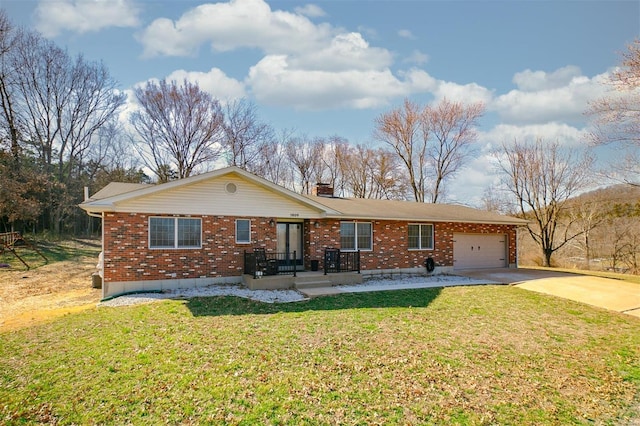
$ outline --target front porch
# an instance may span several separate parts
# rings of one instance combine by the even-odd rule
[[[332,248],[325,248],[322,263],[316,260],[310,262],[311,272],[305,272],[304,262],[298,255],[297,251],[289,252],[268,252],[262,247],[250,251],[244,250],[243,281],[250,289],[269,289],[317,286],[327,286],[343,284],[351,284],[356,283],[349,279],[345,282],[330,277],[336,274],[342,275],[347,274],[360,275],[360,251],[345,252]],[[264,281],[259,287],[254,288],[248,284],[250,277],[251,282]],[[308,278],[313,276],[323,277],[322,279]],[[335,281],[339,284],[329,284]]]
[[[297,272],[296,276],[290,275],[264,275],[256,278],[251,274],[244,274],[242,277],[243,284],[252,290],[263,290],[286,289],[294,288],[298,290],[321,287],[329,287],[341,285],[346,285],[361,284],[363,281],[363,275],[357,272],[345,272],[326,274],[322,271],[306,271],[302,272]]]

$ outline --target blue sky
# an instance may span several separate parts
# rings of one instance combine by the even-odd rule
[[[588,101],[604,94],[602,82],[617,63],[627,44],[640,35],[640,1],[337,1],[287,1],[239,0],[215,3],[187,0],[0,0],[14,23],[36,29],[73,53],[83,53],[88,59],[103,60],[124,91],[153,78],[192,79],[221,100],[246,96],[256,103],[260,117],[278,129],[293,129],[310,137],[339,135],[355,143],[372,144],[374,121],[379,114],[400,105],[405,97],[425,104],[445,97],[465,102],[484,101],[488,110],[481,122],[478,158],[450,185],[448,200],[475,205],[484,188],[496,180],[488,153],[493,148],[509,140],[540,137],[559,141],[568,146],[583,146]],[[598,153],[605,158],[614,155],[602,148]]]

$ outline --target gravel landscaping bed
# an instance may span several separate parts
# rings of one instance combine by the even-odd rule
[[[268,303],[282,303],[299,301],[307,299],[305,295],[293,289],[281,290],[253,290],[237,285],[211,285],[204,287],[172,290],[159,293],[142,293],[125,295],[101,302],[98,306],[116,307],[147,303],[159,300],[219,296],[235,296]],[[335,287],[343,292],[359,292],[431,287],[440,287],[456,285],[472,285],[487,284],[487,281],[480,281],[465,277],[446,275],[423,276],[407,275],[400,274],[387,278],[369,278],[362,284]]]
[[[97,305],[111,307],[132,305],[168,299],[178,299],[198,297],[225,296],[236,296],[268,303],[281,303],[305,300],[305,296],[295,290],[251,290],[245,287],[238,285],[212,285],[204,287],[172,290],[159,293],[142,293],[125,295],[101,302]]]

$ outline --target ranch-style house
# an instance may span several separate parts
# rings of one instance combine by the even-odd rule
[[[102,251],[99,272],[102,279],[103,298],[130,292],[195,287],[219,283],[244,283],[251,288],[293,287],[303,271],[314,271],[316,276],[332,276],[333,283],[356,282],[365,274],[397,272],[449,272],[463,269],[517,267],[517,228],[525,224],[524,220],[457,205],[421,203],[402,201],[334,197],[331,186],[318,184],[312,197],[296,193],[236,167],[228,167],[200,175],[156,185],[112,183],[84,201],[79,207],[102,220]],[[282,278],[269,281],[270,276]]]

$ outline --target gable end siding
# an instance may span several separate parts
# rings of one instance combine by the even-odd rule
[[[199,182],[118,203],[117,210],[123,212],[130,212],[143,213],[154,212],[163,214],[243,216],[249,211],[253,216],[270,217],[297,217],[301,218],[318,216],[318,212],[307,206],[248,181],[235,176],[226,176],[216,179]],[[236,193],[230,193],[225,189],[228,183],[233,183],[236,187]]]

